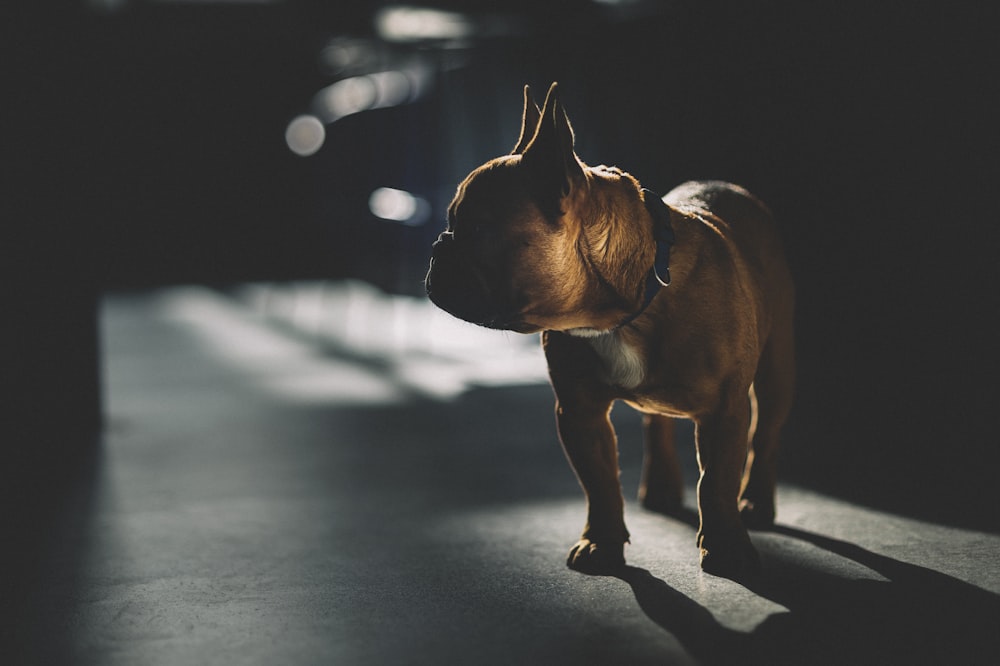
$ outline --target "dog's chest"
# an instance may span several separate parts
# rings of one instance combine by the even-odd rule
[[[604,378],[609,384],[625,389],[634,389],[641,384],[645,376],[644,359],[639,351],[624,341],[618,332],[612,332],[593,337],[587,337],[586,340],[601,360]]]

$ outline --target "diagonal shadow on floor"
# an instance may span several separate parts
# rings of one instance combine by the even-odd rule
[[[0,552],[0,661],[6,664],[59,664],[80,663],[79,655],[73,654],[67,628],[72,626],[72,607],[65,599],[77,599],[83,594],[83,561],[95,531],[97,492],[105,452],[102,437],[72,433],[55,422],[45,433],[4,430],[4,441],[15,444],[4,452],[0,467],[0,537],[4,541]]]
[[[757,533],[754,539],[765,565],[761,575],[742,584],[756,594],[788,608],[788,612],[773,614],[748,633],[728,628],[718,621],[710,610],[642,568],[629,566],[615,576],[629,585],[641,609],[649,618],[675,636],[690,654],[703,664],[905,664],[992,664],[1000,652],[1000,596],[934,570],[880,555],[848,542],[780,524],[768,533]],[[886,580],[845,578],[825,570],[795,553],[795,543],[816,546],[825,557],[841,557],[866,567]],[[693,514],[678,517],[690,524]]]

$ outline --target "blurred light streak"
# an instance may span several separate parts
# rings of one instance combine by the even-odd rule
[[[328,113],[328,120],[333,120],[366,110],[374,108],[377,101],[377,89],[369,76],[358,76],[344,79],[333,84],[321,91],[322,108]]]
[[[399,222],[408,226],[419,226],[425,223],[430,217],[430,206],[429,202],[406,191],[386,187],[382,187],[373,191],[369,199],[369,208],[374,215],[382,219]]]
[[[398,106],[409,101],[413,98],[414,87],[406,75],[398,71],[386,71],[367,76],[374,86],[376,91],[376,104],[380,107]]]
[[[403,42],[414,42],[430,40],[461,40],[473,36],[476,31],[474,23],[467,17],[460,13],[428,8],[401,5],[385,7],[375,15],[375,26],[379,36],[388,41]]]
[[[325,142],[325,128],[320,119],[312,115],[300,115],[292,120],[287,127],[285,135],[286,142],[290,150],[299,156],[308,156],[317,152]]]
[[[430,78],[429,72],[419,66],[402,70],[391,70],[344,78],[319,91],[314,98],[313,105],[314,113],[327,123],[332,123],[344,117],[369,110],[394,107],[413,102],[423,96]]]

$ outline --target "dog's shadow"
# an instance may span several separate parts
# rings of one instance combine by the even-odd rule
[[[994,664],[1000,652],[1000,597],[994,594],[937,571],[879,555],[851,543],[779,524],[754,540],[764,563],[763,573],[751,580],[740,581],[747,589],[788,609],[771,615],[748,633],[721,625],[711,611],[642,568],[628,566],[616,575],[630,586],[642,610],[652,620],[675,636],[692,656],[702,664],[979,664]],[[800,548],[789,548],[788,537],[821,549],[821,560],[844,558],[865,567],[886,580],[842,575],[801,556]],[[689,523],[692,516],[676,516]]]

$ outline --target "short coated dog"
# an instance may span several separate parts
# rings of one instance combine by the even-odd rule
[[[461,182],[448,211],[448,226],[434,244],[425,286],[431,300],[446,312],[478,325],[526,333],[540,332],[556,401],[558,435],[589,502],[586,527],[567,558],[569,567],[588,573],[612,573],[624,565],[624,545],[630,538],[624,522],[616,437],[609,416],[614,401],[624,401],[644,414],[645,450],[639,498],[645,508],[669,514],[681,509],[683,483],[674,446],[674,418],[694,420],[699,468],[697,541],[704,571],[736,579],[758,570],[760,561],[745,528],[771,526],[775,513],[775,459],[781,430],[791,408],[794,378],[793,319],[794,288],[770,210],[743,188],[723,182],[687,182],[661,198],[642,188],[636,178],[617,168],[585,165],[574,152],[574,134],[553,84],[540,111],[526,86],[521,135],[512,153],[486,162]]]

